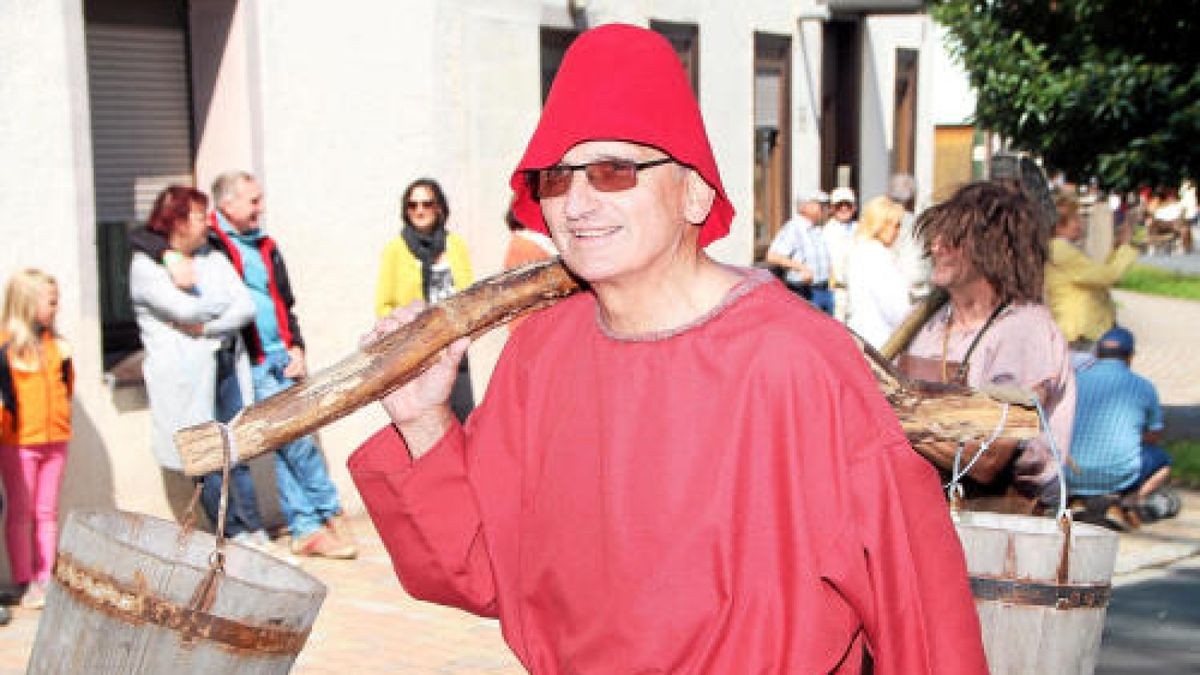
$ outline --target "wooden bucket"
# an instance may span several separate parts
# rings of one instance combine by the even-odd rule
[[[1067,521],[1070,534],[1068,547],[1061,520],[997,513],[960,511],[955,514],[956,526],[965,553],[970,580],[980,618],[985,649],[991,674],[1038,673],[1073,674],[1094,672],[1099,649],[1118,546],[1117,534],[1103,528]]]
[[[174,523],[140,514],[107,510],[72,511],[63,532],[56,564],[27,673],[159,673],[250,674],[287,673],[305,642],[327,591],[322,583],[301,570],[258,551],[235,544],[225,546],[223,571],[213,572],[215,538],[207,533],[187,530]]]

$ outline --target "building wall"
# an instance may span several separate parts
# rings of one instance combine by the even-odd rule
[[[509,196],[507,181],[540,112],[539,26],[570,24],[564,0],[446,0],[356,3],[351,11],[330,11],[327,1],[291,0],[287,3],[192,0],[189,4],[197,184],[205,190],[219,171],[239,167],[259,174],[266,193],[265,226],[279,241],[292,273],[312,371],[327,367],[352,350],[370,325],[379,252],[400,231],[399,200],[402,187],[419,176],[431,175],[443,183],[452,207],[451,228],[467,238],[478,278],[497,271],[508,239],[502,220]],[[63,495],[63,512],[80,505],[111,506],[176,518],[188,493],[188,482],[164,476],[149,453],[150,421],[142,388],[108,388],[101,362],[92,176],[82,12],[80,0],[12,0],[0,4],[0,207],[8,217],[0,230],[0,276],[26,264],[44,267],[62,280],[61,330],[76,346],[79,378],[73,443]],[[818,89],[821,25],[822,7],[810,1],[590,0],[585,11],[588,25],[619,20],[646,25],[653,19],[699,25],[701,104],[727,191],[738,212],[731,235],[709,249],[721,261],[752,263],[753,89],[754,32],[789,35],[793,42],[792,188],[816,186],[819,174]],[[346,456],[384,420],[375,405],[320,432],[334,476],[351,511],[361,507],[344,468]],[[870,165],[886,161],[890,113],[880,113],[870,130],[864,122],[864,173],[880,190],[887,175]],[[868,22],[872,46],[885,51],[901,44],[925,45],[918,31],[899,21]],[[477,395],[481,395],[505,337],[501,331],[478,340],[471,353]],[[254,466],[268,516],[277,519],[268,457]],[[879,89],[875,95],[890,110],[890,92]],[[918,168],[924,152],[918,139]]]
[[[927,54],[932,70],[933,80],[938,84],[932,91],[930,118],[933,125],[961,125],[969,123],[975,109],[976,96],[970,85],[969,77],[960,65],[955,62],[943,46],[946,42],[947,32],[944,26],[931,22],[932,39],[933,43]]]
[[[86,74],[81,3],[70,0],[0,2],[0,210],[7,215],[0,231],[0,277],[6,281],[14,270],[36,266],[56,276],[61,290],[57,328],[73,345],[77,378],[73,417],[75,436],[70,447],[60,506],[61,517],[76,507],[119,507],[154,513],[167,513],[166,491],[146,447],[143,429],[148,433],[148,421],[138,394],[108,389],[101,366],[98,287]],[[7,568],[7,556],[2,556],[0,568]]]
[[[861,124],[860,137],[862,164],[859,200],[863,203],[885,193],[892,170],[891,159],[895,151],[894,106],[897,49],[913,49],[927,55],[930,50],[928,17],[922,14],[869,16],[864,22]],[[921,58],[918,67],[917,121],[915,137],[915,176],[918,188],[918,207],[926,204],[932,181],[932,164],[929,158],[932,148],[929,99],[936,87],[929,71],[929,61]]]

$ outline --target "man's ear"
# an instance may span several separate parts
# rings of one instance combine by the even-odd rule
[[[689,223],[695,225],[703,223],[707,218],[711,210],[715,197],[715,190],[705,182],[703,178],[693,169],[689,168],[685,177],[684,210],[684,216]]]

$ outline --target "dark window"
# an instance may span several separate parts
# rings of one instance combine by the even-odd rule
[[[575,38],[579,36],[580,32],[575,30],[542,27],[540,31],[541,70],[540,68],[542,104],[544,104],[548,96],[551,85],[559,69],[566,51]]]
[[[894,173],[902,173],[913,174],[915,170],[915,134],[917,114],[918,51],[910,49],[897,49],[896,53],[894,93],[893,146],[892,161],[892,169]]]
[[[755,34],[754,86],[754,237],[756,258],[762,257],[775,234],[790,215],[790,159],[791,155],[790,102],[790,78],[791,40],[785,36]]]
[[[687,74],[694,93],[699,98],[700,69],[699,58],[699,41],[698,28],[693,24],[677,23],[651,20],[650,28],[667,38],[674,48],[680,59]]]
[[[820,124],[821,159],[821,184],[824,189],[845,186],[857,189],[859,156],[861,68],[862,31],[858,19],[840,19],[836,17],[823,26],[822,68]]]
[[[85,3],[85,30],[92,140],[102,338],[106,368],[140,346],[128,293],[129,230],[145,222],[154,199],[162,188],[172,183],[193,184],[194,151],[185,3],[181,0],[98,0]]]

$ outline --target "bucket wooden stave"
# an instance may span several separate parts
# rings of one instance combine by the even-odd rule
[[[58,559],[30,661],[28,673],[211,673],[261,675],[289,672],[308,635],[327,591],[322,583],[303,571],[263,553],[233,543],[225,547],[224,572],[209,575],[215,547],[214,536],[200,531],[184,532],[178,524],[140,514],[103,510],[72,511],[62,534]],[[206,579],[215,580],[211,593],[203,593]]]
[[[962,511],[955,514],[955,524],[963,547],[981,625],[990,671],[995,675],[1015,673],[1091,673],[1095,669],[1119,541],[1115,533],[1096,526],[1071,523],[1070,544],[1064,555],[1064,531],[1055,519],[995,513]]]

